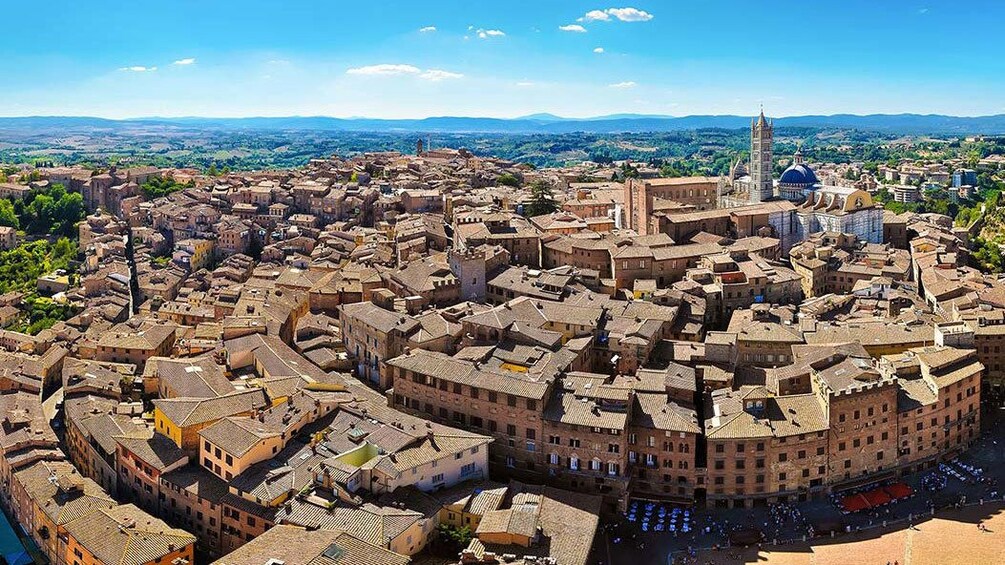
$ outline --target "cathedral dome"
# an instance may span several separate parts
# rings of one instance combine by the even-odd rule
[[[813,185],[819,182],[813,170],[807,165],[800,163],[791,166],[784,171],[780,178],[779,183],[783,184],[802,185]]]

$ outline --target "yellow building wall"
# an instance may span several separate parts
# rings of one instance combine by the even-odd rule
[[[179,448],[183,448],[182,433],[182,429],[171,421],[160,409],[155,407],[154,414],[155,430],[173,441]]]
[[[356,467],[360,467],[365,463],[369,461],[378,455],[377,448],[369,443],[365,442],[357,448],[349,451],[337,457],[336,459],[349,465]]]

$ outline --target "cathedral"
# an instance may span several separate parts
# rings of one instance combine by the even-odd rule
[[[795,205],[791,225],[797,228],[796,240],[803,240],[812,232],[831,231],[854,234],[862,241],[881,244],[883,233],[882,224],[883,208],[875,204],[869,192],[859,189],[822,184],[810,166],[804,162],[801,149],[797,149],[791,164],[780,176],[777,182],[773,179],[773,123],[766,119],[762,110],[759,116],[751,122],[751,146],[749,168],[738,161],[732,166],[728,175],[720,180],[718,188],[719,207],[726,208],[755,205],[775,201],[789,201]]]

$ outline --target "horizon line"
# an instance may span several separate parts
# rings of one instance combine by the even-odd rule
[[[549,112],[534,112],[534,113],[508,117],[485,115],[428,115],[421,117],[399,117],[341,116],[321,114],[247,115],[233,116],[209,115],[145,116],[111,117],[93,114],[46,114],[0,115],[0,119],[65,118],[83,118],[116,121],[163,120],[187,120],[192,119],[215,120],[268,119],[329,119],[349,121],[374,120],[386,121],[421,120],[450,118],[471,119],[487,119],[505,121],[516,121],[521,120],[542,121],[534,116],[546,115],[560,120],[577,121],[605,119],[679,119],[699,117],[747,117],[756,118],[756,115],[732,114],[688,114],[682,115],[623,112],[586,116],[563,116]],[[925,113],[905,111],[906,112],[857,114],[848,112],[780,115],[766,115],[772,119],[818,117],[825,118],[841,116],[863,117],[894,116],[944,117],[962,119],[1005,117],[1005,113],[965,115],[949,114],[933,112]]]

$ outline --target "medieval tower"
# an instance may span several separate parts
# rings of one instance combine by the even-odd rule
[[[749,203],[755,203],[766,201],[773,196],[772,163],[773,125],[765,119],[762,108],[760,115],[751,125],[751,142]]]

